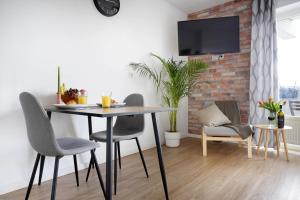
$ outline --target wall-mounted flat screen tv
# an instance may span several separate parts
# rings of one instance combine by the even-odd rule
[[[218,54],[240,52],[240,45],[239,22],[239,16],[233,16],[231,17],[212,18],[206,19],[194,20],[186,21],[182,21],[178,22],[178,39],[179,55],[182,56],[196,55],[211,54]]]

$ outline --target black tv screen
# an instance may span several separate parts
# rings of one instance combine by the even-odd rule
[[[182,56],[194,55],[211,54],[218,54],[240,52],[239,25],[239,16],[233,16],[231,17],[213,18],[197,20],[183,21],[178,22],[178,37],[179,55]]]

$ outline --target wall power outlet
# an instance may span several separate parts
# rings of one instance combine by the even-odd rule
[[[212,55],[212,61],[219,61],[224,59],[224,54],[221,54],[217,55]]]

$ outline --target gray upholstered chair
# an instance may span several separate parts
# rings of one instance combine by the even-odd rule
[[[207,141],[221,141],[242,142],[247,142],[248,146],[248,158],[252,158],[252,132],[253,134],[251,127],[248,125],[241,125],[240,114],[240,110],[237,102],[235,101],[216,101],[215,103],[220,110],[224,113],[232,123],[233,124],[228,124],[226,125],[213,127],[203,126],[202,129],[202,138],[203,156],[207,156]]]
[[[116,195],[117,183],[117,161],[119,158],[119,166],[121,170],[121,167],[120,142],[126,140],[130,140],[134,139],[136,141],[137,145],[143,165],[147,178],[149,177],[147,169],[143,155],[141,149],[138,138],[142,133],[144,129],[144,115],[136,115],[132,116],[121,116],[117,117],[116,122],[113,128],[114,155],[114,192]],[[144,106],[143,96],[140,94],[131,94],[125,98],[124,102],[126,103],[126,106]],[[92,134],[90,138],[98,142],[106,142],[106,135],[107,135],[106,131],[101,131]],[[89,175],[92,164],[92,159],[88,169],[86,180],[87,182]]]
[[[35,97],[31,94],[27,92],[22,92],[19,97],[25,118],[27,130],[27,135],[30,143],[34,150],[37,151],[37,155],[30,180],[25,199],[27,200],[29,196],[33,183],[38,165],[41,156],[55,157],[55,162],[51,196],[51,200],[55,199],[56,188],[57,178],[59,163],[60,158],[70,155],[74,155],[90,151],[92,157],[95,164],[98,176],[103,193],[105,194],[104,186],[98,164],[95,154],[93,150],[94,149],[99,147],[99,144],[88,140],[77,138],[62,138],[56,139],[53,130],[51,123],[45,111],[41,105]]]

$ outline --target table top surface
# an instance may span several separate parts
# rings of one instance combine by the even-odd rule
[[[104,117],[124,116],[129,115],[144,114],[148,113],[165,112],[175,111],[177,109],[171,108],[151,106],[134,106],[132,107],[128,106],[116,108],[109,108],[93,107],[82,109],[64,109],[58,108],[54,106],[46,106],[45,109],[48,112],[53,112],[70,114],[83,115],[87,116]]]
[[[261,129],[276,130],[289,130],[294,129],[290,126],[284,126],[284,128],[279,128],[273,125],[265,124],[256,124],[254,125],[253,126],[253,127]]]

